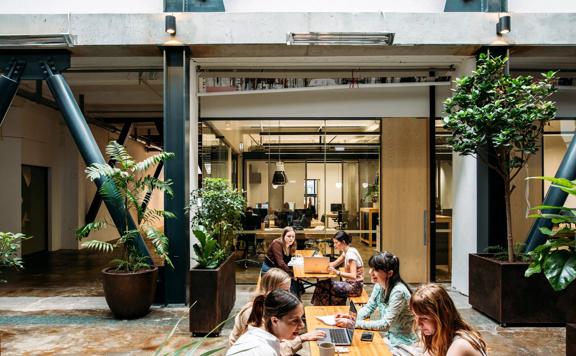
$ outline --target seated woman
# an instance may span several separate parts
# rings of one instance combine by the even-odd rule
[[[258,356],[265,355],[276,356],[284,355],[281,352],[281,340],[293,340],[297,338],[300,330],[305,326],[302,320],[304,313],[304,309],[300,301],[293,294],[281,289],[277,289],[265,295],[259,295],[254,300],[251,312],[248,321],[249,326],[247,330],[228,350],[226,355]]]
[[[272,268],[262,277],[260,285],[256,295],[265,295],[276,289],[281,289],[289,291],[291,280],[290,276],[285,272],[277,268]],[[280,352],[282,356],[292,355],[301,349],[304,341],[314,341],[323,337],[322,331],[315,331],[297,336],[294,340],[282,340],[280,344]],[[229,337],[229,345],[231,346],[236,342],[239,337],[245,333],[248,327],[248,323],[249,317],[252,311],[253,300],[242,307],[238,314],[236,315],[233,329]]]
[[[262,266],[261,273],[263,274],[272,268],[278,268],[293,276],[292,269],[286,264],[291,260],[292,256],[295,251],[295,233],[292,227],[286,227],[283,231],[281,237],[274,240],[270,244]],[[294,279],[292,279],[290,290],[294,295],[299,296],[300,294],[300,290],[298,282]]]
[[[334,247],[343,253],[334,261],[330,263],[329,270],[334,272],[344,279],[342,281],[322,280],[317,283],[312,299],[312,303],[317,306],[324,305],[345,305],[347,297],[355,297],[361,295],[363,288],[363,261],[357,249],[350,246],[352,237],[342,230],[336,233],[333,238]],[[335,269],[342,264],[344,264],[344,272]]]
[[[394,347],[400,344],[411,345],[419,340],[413,329],[414,318],[409,307],[411,293],[410,289],[402,279],[399,272],[399,259],[391,253],[385,251],[371,257],[369,261],[371,279],[374,284],[374,288],[367,304],[360,309],[356,317],[348,314],[336,314],[337,326],[350,328],[354,327],[363,329],[376,330],[385,332],[390,345]],[[369,320],[365,319],[372,318],[377,309],[380,318]]]
[[[445,289],[441,286],[436,284],[429,284],[420,287],[413,294],[410,301],[410,307],[415,316],[416,324],[420,331],[420,337],[423,343],[424,351],[431,356],[486,356],[486,345],[480,334],[463,320]]]

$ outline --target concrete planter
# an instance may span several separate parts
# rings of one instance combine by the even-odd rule
[[[195,335],[205,335],[211,332],[210,336],[218,336],[223,325],[217,326],[227,319],[234,305],[236,297],[235,262],[235,258],[233,254],[216,269],[192,269],[189,273],[190,278],[189,289],[190,303],[195,305],[190,310],[189,324],[191,332]]]
[[[555,324],[562,325],[568,322],[576,320],[576,309],[573,304],[576,299],[576,283],[571,284],[567,289],[559,292],[554,291],[545,277],[541,274],[534,275],[528,278],[524,277],[524,273],[529,263],[519,262],[510,263],[491,259],[491,254],[469,254],[469,302],[474,308],[495,320],[503,326],[514,324]]]
[[[575,356],[576,354],[576,323],[569,323],[566,327],[566,355],[571,356]]]

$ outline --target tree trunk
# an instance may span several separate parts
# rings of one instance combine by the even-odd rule
[[[512,223],[511,204],[510,200],[511,196],[510,185],[511,183],[509,178],[504,180],[505,188],[505,196],[506,218],[507,232],[508,258],[508,262],[514,262],[514,245],[512,233]]]

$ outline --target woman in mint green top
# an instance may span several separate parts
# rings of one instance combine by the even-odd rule
[[[411,345],[419,340],[413,330],[414,318],[409,306],[411,292],[408,286],[401,278],[399,272],[399,258],[388,252],[382,252],[370,258],[369,263],[371,280],[375,283],[374,288],[367,304],[360,309],[356,317],[346,314],[336,314],[337,325],[351,327],[353,323],[356,328],[383,331],[388,339],[392,347],[401,344]],[[377,310],[380,317],[376,318],[373,314]],[[372,320],[365,320],[371,316]]]

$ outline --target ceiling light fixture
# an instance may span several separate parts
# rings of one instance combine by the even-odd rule
[[[63,33],[65,34],[52,34],[30,35],[0,35],[0,48],[7,49],[22,49],[23,47],[32,48],[69,48],[74,47],[72,36],[69,34]]]
[[[176,17],[173,15],[168,15],[166,16],[165,17],[165,32],[173,36],[176,34]]]
[[[286,44],[289,45],[393,45],[394,33],[386,32],[309,32],[307,33],[287,33],[287,37]]]
[[[496,29],[497,35],[499,35],[500,36],[504,34],[508,34],[511,30],[511,19],[509,15],[505,15],[503,16],[499,16],[499,18]]]
[[[278,161],[276,164],[276,169],[274,173],[272,181],[272,185],[282,186],[286,184],[288,181],[287,176],[285,172],[284,164],[281,160],[280,155],[281,140],[281,136],[279,134],[278,139]],[[278,129],[280,132],[280,120],[278,123]]]

